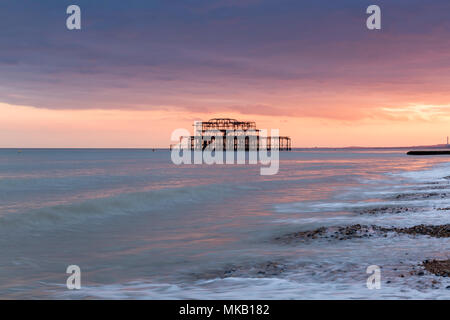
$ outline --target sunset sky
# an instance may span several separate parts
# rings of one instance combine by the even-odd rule
[[[450,1],[400,0],[313,0],[158,0],[1,0],[0,5],[0,147],[168,147],[172,130],[179,128],[191,129],[193,121],[221,117],[255,120],[260,128],[279,128],[281,134],[291,136],[294,147],[403,146],[444,143],[450,131]],[[66,27],[66,7],[72,4],[80,5],[82,12],[82,31],[69,31]],[[366,8],[372,4],[380,5],[382,12],[382,30],[369,31],[366,27]]]

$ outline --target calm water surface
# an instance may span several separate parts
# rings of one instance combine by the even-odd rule
[[[285,152],[281,153],[279,174],[261,177],[259,165],[196,165],[176,166],[171,163],[169,151],[133,150],[22,150],[2,149],[0,155],[0,298],[54,298],[58,299],[99,298],[138,298],[151,299],[174,298],[274,298],[278,299],[329,298],[450,298],[450,290],[422,288],[417,278],[400,279],[395,273],[402,266],[416,265],[427,258],[446,257],[450,249],[449,240],[424,237],[395,236],[341,241],[316,241],[306,244],[287,245],[276,242],[273,238],[290,232],[308,230],[324,226],[353,224],[357,223],[404,226],[450,223],[450,217],[435,209],[450,205],[448,198],[403,201],[395,199],[395,195],[414,192],[431,192],[434,183],[439,182],[445,190],[450,167],[447,157],[407,157],[404,150],[314,150]],[[398,204],[409,206],[427,206],[427,210],[406,214],[362,215],[357,210]],[[382,266],[385,277],[394,279],[380,290],[367,290],[365,268],[372,264]],[[248,270],[268,261],[277,262],[290,266],[289,271],[279,275],[256,276]],[[79,265],[82,271],[82,290],[69,292],[65,286],[67,265]],[[218,277],[231,266],[243,266],[243,273],[229,278]]]

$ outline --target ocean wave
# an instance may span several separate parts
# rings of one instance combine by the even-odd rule
[[[320,283],[312,281],[296,281],[291,279],[269,278],[226,278],[201,281],[191,285],[182,285],[163,283],[132,282],[124,284],[85,287],[80,290],[60,293],[55,293],[55,297],[66,299],[96,298],[101,299],[149,299],[153,300],[166,299],[176,300],[183,299],[217,299],[221,300],[238,299],[243,299],[243,292],[245,292],[245,299],[259,300],[290,299],[410,299],[449,299],[449,291],[444,288],[423,291],[401,285],[383,286],[383,290],[368,290],[363,280],[358,283],[346,281],[324,282]]]
[[[122,216],[147,213],[158,214],[170,214],[170,209],[179,212],[183,211],[183,207],[190,204],[205,203],[221,200],[229,194],[236,193],[240,193],[236,186],[210,184],[189,187],[171,188],[160,189],[143,192],[124,193],[113,196],[91,199],[79,202],[74,202],[67,204],[49,206],[22,212],[14,212],[5,214],[0,217],[0,228],[5,228],[5,230],[15,230],[15,228],[47,228],[57,225],[74,224],[81,223],[88,220],[108,218],[114,216]]]
[[[446,162],[447,163],[442,163],[436,164],[429,168],[422,170],[410,171],[391,173],[386,173],[387,176],[403,178],[414,181],[419,182],[430,182],[449,181],[444,178],[450,176],[450,163]]]

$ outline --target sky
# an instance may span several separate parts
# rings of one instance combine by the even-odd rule
[[[395,146],[422,145],[444,143],[450,131],[450,0],[398,0],[169,0],[1,0],[0,5],[0,147],[168,147],[173,129],[182,128],[192,130],[193,121],[221,117],[256,121],[259,129],[280,129],[280,134],[291,136],[294,147]],[[73,3],[81,7],[82,29],[69,31],[66,27],[66,8]],[[368,30],[366,8],[373,3],[381,7],[381,30]]]

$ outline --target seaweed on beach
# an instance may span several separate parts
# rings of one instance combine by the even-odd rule
[[[249,277],[258,278],[267,277],[278,276],[287,270],[287,266],[281,262],[271,261],[266,261],[268,262],[258,263],[254,265],[230,265],[224,268],[224,269],[207,272],[204,272],[200,275],[194,275],[196,278],[203,279],[226,278],[233,277]]]
[[[391,200],[395,200],[408,201],[416,200],[437,199],[444,199],[448,197],[449,195],[448,193],[430,192],[426,193],[422,193],[418,192],[419,193],[409,193],[397,194],[397,195],[390,198],[388,199]]]
[[[355,211],[361,215],[365,215],[390,214],[413,213],[419,212],[425,210],[425,208],[415,207],[393,206],[385,206],[383,207],[370,208],[362,209],[357,209],[359,210]]]
[[[403,233],[413,235],[427,235],[433,237],[439,238],[450,237],[450,224],[442,225],[425,225],[421,224],[421,225],[414,226],[409,228],[392,228],[391,230],[396,232],[399,233]]]
[[[446,277],[450,277],[450,259],[446,260],[424,260],[422,264],[426,271],[427,271],[438,276]]]
[[[321,238],[321,239],[336,240],[346,240],[354,238],[361,238],[370,237],[376,234],[379,234],[381,227],[356,224],[348,226],[326,227],[322,227],[314,230],[308,231],[297,232],[288,234],[275,238],[276,241],[281,241],[287,243],[295,241],[303,241],[316,239]]]
[[[366,225],[354,224],[356,225],[332,227],[322,227],[314,230],[291,233],[275,238],[276,241],[281,241],[285,243],[289,243],[295,241],[303,241],[316,239],[339,240],[345,240],[357,238],[364,238],[371,237],[376,235],[381,236],[387,236],[388,233],[408,234],[413,236],[420,235],[425,235],[438,238],[443,238],[450,237],[450,224],[442,225],[419,225],[411,227],[402,228],[396,227],[384,227],[373,225],[368,226]]]

